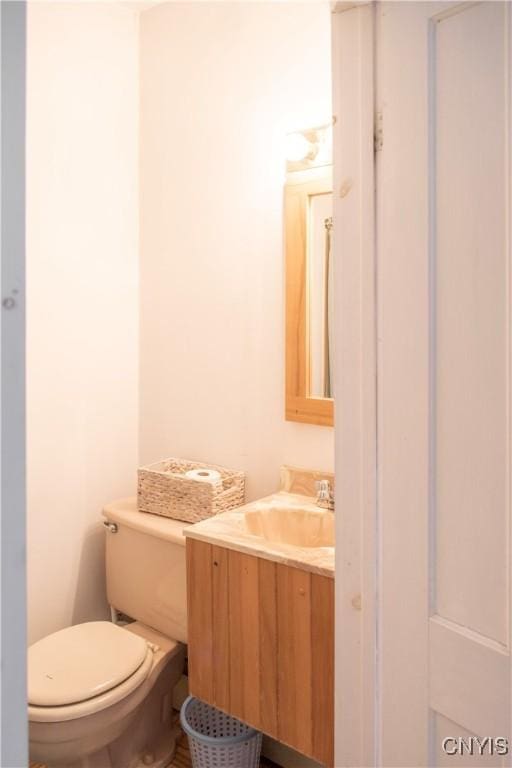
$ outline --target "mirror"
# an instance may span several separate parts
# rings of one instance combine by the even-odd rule
[[[298,170],[288,174],[285,195],[286,298],[286,419],[329,426],[333,424],[332,375],[332,273],[333,269],[332,248],[332,166],[323,166]]]

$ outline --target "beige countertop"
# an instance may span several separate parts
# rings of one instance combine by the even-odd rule
[[[281,508],[296,509],[306,513],[333,515],[333,513],[319,508],[312,496],[282,490],[274,494],[247,504],[234,510],[211,517],[184,529],[183,533],[187,537],[294,567],[330,578],[334,578],[334,546],[299,546],[287,543],[267,540],[261,536],[250,533],[247,527],[245,513],[261,510],[274,509],[278,512]]]

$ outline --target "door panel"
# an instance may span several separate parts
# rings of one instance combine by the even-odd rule
[[[452,738],[454,733],[458,734],[469,744],[469,740],[477,735],[470,732],[441,715],[437,715],[434,720],[433,725],[437,750],[433,764],[442,768],[467,768],[468,765],[477,765],[481,768],[497,768],[503,765],[503,758],[496,754],[473,755],[468,757],[468,753],[451,755],[443,751],[442,746],[444,740]],[[453,742],[449,741],[449,752],[453,751]]]
[[[377,192],[378,416],[380,569],[379,618],[380,699],[379,704],[379,763],[388,766],[428,766],[456,764],[441,748],[442,737],[448,736],[510,737],[510,329],[510,6],[506,3],[397,3],[377,5],[377,109],[382,114],[383,146],[377,157]],[[486,755],[466,757],[466,766],[501,765],[504,758]]]
[[[507,574],[508,562],[507,523],[508,519],[507,370],[508,325],[506,181],[507,173],[504,94],[506,85],[505,6],[499,3],[482,4],[439,20],[434,27],[431,54],[435,60],[434,111],[435,117],[435,202],[435,355],[435,504],[437,556],[436,561],[436,613],[503,643],[507,642],[508,606]]]
[[[509,726],[509,655],[501,646],[455,624],[433,617],[430,621],[430,709],[445,715],[479,736],[500,736],[507,733]]]

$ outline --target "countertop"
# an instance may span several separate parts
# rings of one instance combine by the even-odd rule
[[[320,511],[313,497],[282,490],[263,498],[249,503],[232,511],[222,513],[185,528],[183,532],[186,537],[256,556],[330,578],[334,577],[335,546],[306,547],[268,541],[260,536],[249,533],[245,524],[245,512],[267,508],[272,505],[292,507],[308,510],[318,513]]]

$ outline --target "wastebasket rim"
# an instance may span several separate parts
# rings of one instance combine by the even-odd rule
[[[183,728],[188,735],[204,743],[211,745],[226,746],[238,744],[248,741],[259,735],[259,731],[234,718],[230,715],[224,714],[232,719],[242,723],[247,728],[247,732],[237,736],[217,737],[213,737],[205,735],[194,729],[188,722],[186,718],[186,711],[189,705],[195,701],[199,701],[207,706],[211,706],[190,695],[183,703],[180,712],[180,721]]]

